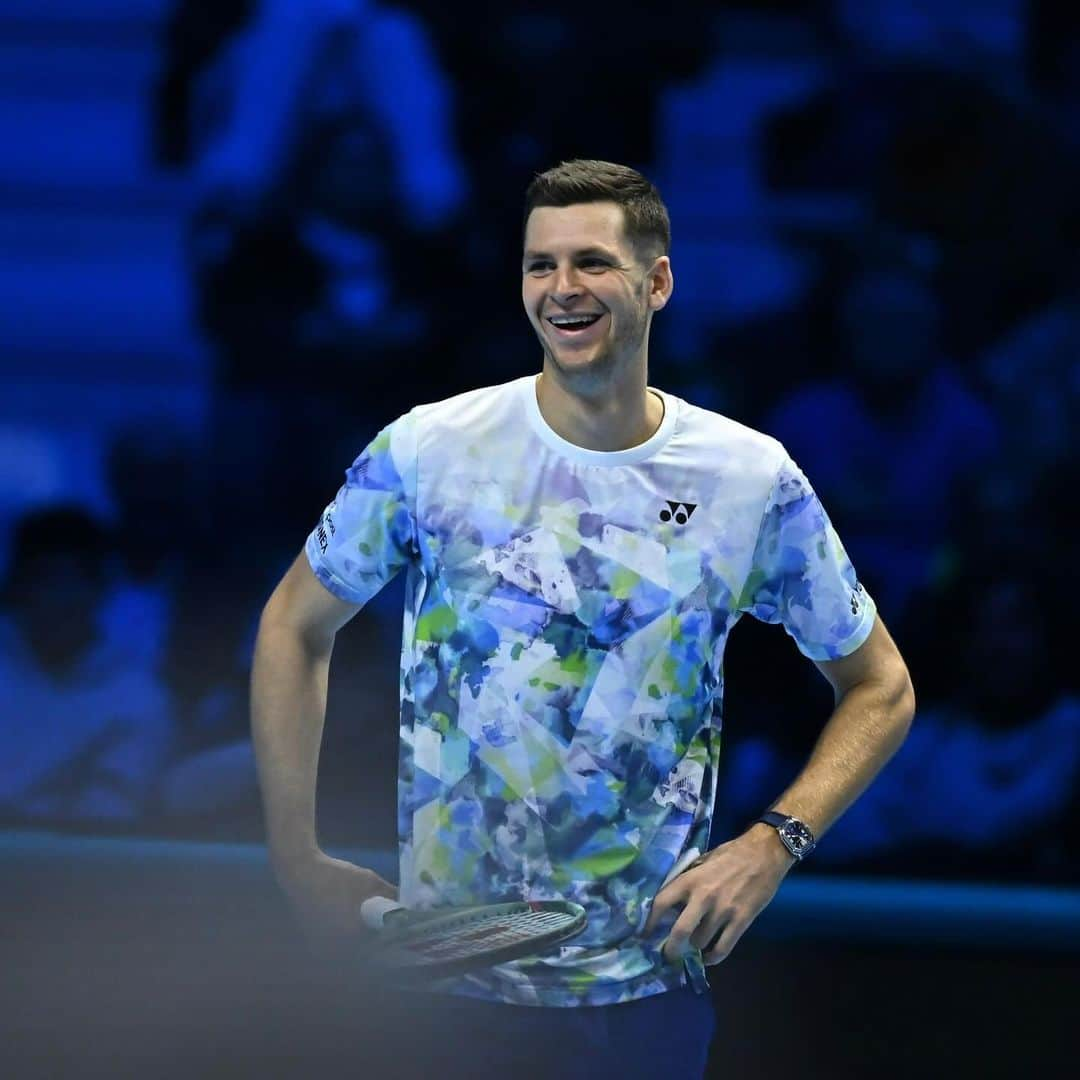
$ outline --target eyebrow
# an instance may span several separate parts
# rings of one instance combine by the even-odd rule
[[[573,254],[573,258],[579,258],[599,256],[611,261],[617,262],[618,258],[615,253],[601,247],[593,246],[577,250]],[[526,250],[523,256],[523,261],[530,261],[540,259],[547,259],[551,260],[555,259],[549,252]]]

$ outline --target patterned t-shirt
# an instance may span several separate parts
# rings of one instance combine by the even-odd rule
[[[666,880],[707,847],[716,791],[725,642],[742,613],[783,625],[805,656],[822,661],[848,655],[869,635],[875,612],[809,482],[776,440],[663,392],[663,423],[647,442],[617,453],[586,450],[564,440],[542,418],[530,376],[412,409],[380,432],[346,473],[346,480],[306,543],[307,558],[320,581],[339,599],[363,605],[401,569],[407,572],[401,671],[401,727],[398,804],[401,901],[416,909],[520,899],[566,899],[583,905],[589,920],[584,933],[552,952],[453,980],[450,992],[512,1003],[562,1006],[614,1004],[687,984],[708,992],[702,954],[693,950],[679,967],[665,962],[659,951],[678,914],[669,911],[646,939],[640,935],[654,898]]]

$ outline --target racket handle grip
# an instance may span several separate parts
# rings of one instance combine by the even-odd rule
[[[364,901],[360,907],[361,918],[366,925],[373,929],[381,929],[386,915],[395,910],[402,910],[405,906],[387,897],[373,896]]]

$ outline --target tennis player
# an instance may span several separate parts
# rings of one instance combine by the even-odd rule
[[[705,968],[724,959],[794,866],[871,781],[905,738],[915,707],[908,671],[807,478],[777,440],[647,384],[651,321],[673,295],[669,218],[656,188],[634,169],[576,159],[536,177],[526,194],[521,297],[542,351],[542,370],[414,409],[389,423],[360,454],[261,616],[253,674],[253,731],[272,859],[282,884],[305,919],[332,932],[355,932],[360,902],[372,895],[398,896],[392,883],[320,852],[315,831],[315,781],[335,632],[399,571],[407,573],[402,656],[399,808],[400,902],[417,909],[524,898],[574,900],[588,912],[586,931],[556,951],[463,976],[448,988],[484,1039],[448,1045],[440,1062],[445,1076],[459,1054],[464,1075],[495,1075],[500,1031],[535,1065],[544,1047],[558,1053],[557,1076],[699,1077],[704,1069],[715,1022]],[[706,851],[716,794],[725,642],[743,614],[782,625],[834,688],[836,705],[801,773],[784,792],[763,793],[763,819],[718,847]]]

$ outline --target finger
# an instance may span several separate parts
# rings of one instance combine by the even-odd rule
[[[380,878],[376,889],[375,894],[388,899],[397,901],[399,889],[391,883]]]
[[[719,940],[727,924],[726,916],[702,921],[691,938],[691,944],[705,953],[714,948]]]
[[[699,905],[692,907],[687,907],[676,921],[662,947],[662,951],[667,959],[672,962],[692,949],[691,939],[702,920],[705,913]]]
[[[676,902],[674,895],[669,896],[662,890],[654,900],[651,906],[650,912],[643,929],[642,933],[648,935],[662,919],[664,914],[674,906]]]
[[[715,938],[703,951],[703,960],[706,966],[716,965],[726,959],[746,929],[746,925],[734,921],[726,924]]]
[[[681,909],[689,899],[691,893],[685,882],[679,881],[661,888],[654,900],[643,932],[647,933],[653,930],[657,926],[667,913]]]

